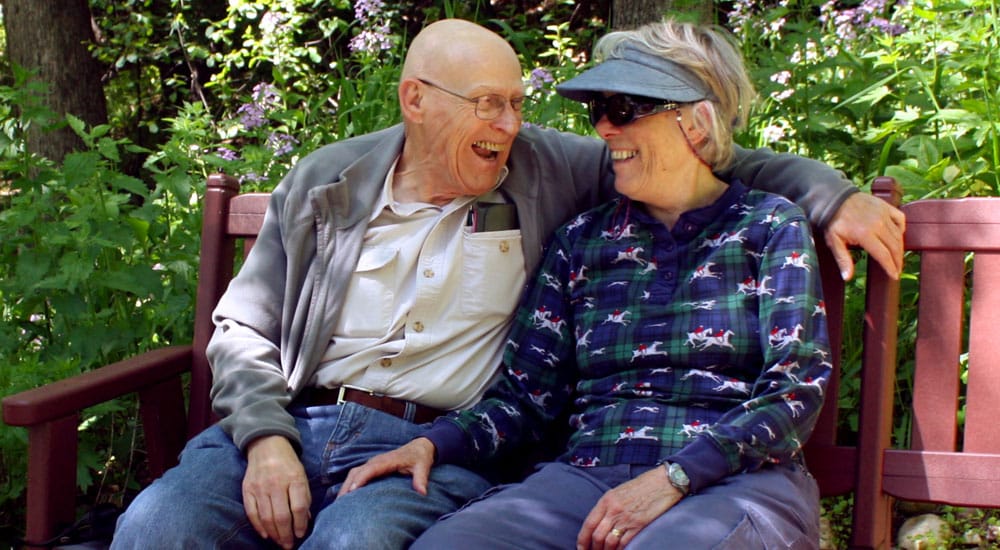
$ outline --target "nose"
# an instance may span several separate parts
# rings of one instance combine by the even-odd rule
[[[609,121],[607,116],[605,114],[594,126],[595,130],[602,139],[607,140],[611,137],[620,133],[620,128]]]
[[[500,115],[492,121],[492,125],[496,128],[508,133],[516,133],[520,128],[523,117],[521,113],[516,111],[508,102],[505,102],[504,108]]]

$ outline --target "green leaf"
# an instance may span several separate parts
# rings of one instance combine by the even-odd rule
[[[75,133],[85,141],[88,141],[89,136],[86,132],[84,121],[77,117],[71,114],[66,114],[65,118],[68,124]]]
[[[53,261],[53,257],[43,251],[25,249],[17,256],[16,273],[17,279],[26,283],[31,287],[38,282],[44,279],[49,271]]]
[[[124,190],[137,195],[145,197],[148,195],[148,189],[142,181],[134,177],[122,174],[115,174],[111,181],[111,185],[113,189]]]
[[[126,267],[102,274],[101,278],[97,281],[100,286],[114,290],[126,292],[137,296],[144,297],[159,286],[159,275],[148,266],[126,266]]]
[[[137,240],[141,243],[146,243],[148,240],[150,224],[148,221],[132,216],[125,217],[125,222],[132,228]]]
[[[933,138],[925,135],[919,135],[905,141],[899,148],[901,151],[905,152],[918,161],[919,166],[927,169],[939,162],[941,158],[941,154]]]
[[[96,152],[89,151],[87,152],[77,152],[68,154],[64,159],[63,166],[63,172],[65,177],[66,185],[71,188],[83,185],[87,181],[96,175],[100,157]]]
[[[117,142],[109,138],[105,137],[98,140],[97,145],[98,150],[101,154],[105,158],[118,163],[121,159],[119,154]]]

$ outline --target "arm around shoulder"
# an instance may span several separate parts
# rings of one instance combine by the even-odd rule
[[[749,149],[735,146],[735,159],[731,165],[716,175],[727,181],[738,179],[748,186],[782,195],[796,203],[805,211],[812,225],[824,228],[831,222],[840,207],[847,198],[858,191],[857,187],[841,172],[821,162],[795,155],[775,152],[767,148]]]

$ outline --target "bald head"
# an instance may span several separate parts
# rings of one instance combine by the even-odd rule
[[[501,36],[475,23],[457,19],[445,19],[433,23],[424,28],[414,39],[408,51],[403,67],[402,78],[434,78],[452,83],[463,81],[467,84],[488,84],[494,81],[521,77],[521,68],[515,52]]]
[[[394,197],[442,205],[459,196],[478,196],[496,187],[522,123],[520,108],[524,95],[523,75],[516,53],[501,36],[469,21],[447,19],[430,24],[415,37],[408,51],[398,89],[405,134],[404,144],[394,175]]]

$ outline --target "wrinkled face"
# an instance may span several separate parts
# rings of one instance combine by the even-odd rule
[[[662,189],[657,190],[676,171],[682,160],[687,161],[692,155],[679,128],[677,120],[678,113],[687,109],[681,106],[680,110],[669,110],[634,120],[621,126],[613,125],[606,115],[596,122],[595,128],[600,136],[607,142],[614,163],[615,187],[618,192],[632,199],[646,202],[662,193]]]
[[[490,190],[496,185],[498,177],[509,156],[511,147],[522,123],[520,108],[524,95],[519,68],[515,71],[509,71],[477,80],[453,74],[440,79],[426,78],[421,83],[424,105],[427,114],[424,126],[425,148],[430,154],[432,162],[443,163],[443,171],[437,176],[446,180],[439,184],[458,195],[479,195]]]

